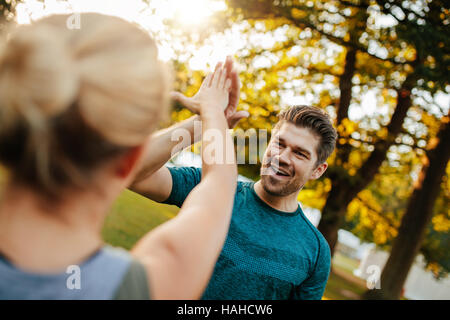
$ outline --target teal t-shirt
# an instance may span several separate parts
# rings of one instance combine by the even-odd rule
[[[255,192],[253,182],[238,182],[229,232],[225,243],[217,262],[211,279],[203,295],[202,299],[235,299],[239,300],[250,299],[272,300],[287,299],[317,300],[321,299],[326,285],[330,270],[330,250],[328,244],[322,235],[307,219],[299,206],[295,212],[284,212],[274,209],[261,200]],[[173,184],[171,193],[165,203],[181,206],[189,193],[201,181],[201,169],[190,167],[169,168],[172,176]]]

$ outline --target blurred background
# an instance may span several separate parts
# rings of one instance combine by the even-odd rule
[[[280,110],[294,104],[307,104],[321,107],[330,114],[338,131],[339,137],[336,150],[329,160],[329,169],[323,177],[306,185],[298,199],[307,216],[326,238],[332,251],[333,264],[324,299],[372,299],[379,298],[412,299],[450,299],[450,209],[449,157],[450,153],[450,3],[446,1],[422,0],[415,1],[363,0],[299,1],[287,0],[0,0],[0,31],[9,22],[25,24],[49,14],[93,11],[117,16],[138,23],[158,41],[160,59],[172,63],[175,73],[175,88],[189,96],[196,92],[206,72],[229,54],[235,59],[242,83],[241,99],[238,109],[250,111],[250,117],[240,122],[234,137],[246,139],[246,146],[236,151],[249,158],[253,154],[262,155],[263,148],[255,151],[248,143],[262,128],[270,132]],[[129,249],[146,232],[177,214],[177,207],[158,204],[126,190],[111,209],[103,230],[104,239],[109,243]],[[198,147],[194,145],[167,164],[201,166],[198,156]],[[239,165],[240,180],[259,180],[259,156],[258,163]],[[177,104],[170,115],[172,124],[193,115]],[[75,14],[67,27],[82,28],[82,22]],[[7,179],[7,171],[0,169],[0,184]]]

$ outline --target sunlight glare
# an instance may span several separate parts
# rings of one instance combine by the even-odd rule
[[[174,19],[182,25],[188,26],[199,25],[207,22],[208,18],[216,12],[225,10],[226,6],[224,2],[215,1],[207,0],[172,0],[173,4],[173,8],[175,9]]]

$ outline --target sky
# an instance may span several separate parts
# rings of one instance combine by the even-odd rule
[[[55,0],[25,0],[16,7],[16,19],[19,24],[25,24],[47,15],[58,13],[87,12],[97,12],[117,16],[136,23],[149,31],[158,43],[160,59],[167,61],[178,58],[175,53],[182,45],[174,39],[166,32],[168,27],[167,22],[175,23],[180,30],[191,30],[195,33],[208,28],[212,15],[228,8],[223,0],[152,0],[147,3],[142,0],[67,0],[63,1]],[[207,70],[211,68],[219,61],[223,61],[227,55],[232,55],[246,45],[239,37],[239,28],[234,27],[223,35],[219,35],[212,38],[212,43],[206,44],[200,48],[191,48],[195,53],[193,58],[188,61],[191,70]]]
[[[98,12],[118,16],[128,20],[137,22],[143,25],[152,28],[158,27],[158,22],[154,20],[150,20],[144,21],[143,18],[147,18],[152,9],[157,9],[158,21],[167,18],[176,18],[186,25],[190,25],[204,22],[210,16],[216,11],[225,10],[226,6],[224,2],[219,0],[191,0],[187,1],[183,0],[152,0],[148,5],[145,1],[139,0],[67,0],[63,1],[55,0],[26,0],[17,5],[17,18],[20,23],[26,23],[30,21],[26,11],[32,14],[32,18],[38,18],[44,15],[55,13],[84,12]]]
[[[138,23],[158,40],[160,59],[165,60],[176,59],[176,47],[182,45],[169,38],[167,31],[167,21],[178,24],[179,29],[190,30],[194,33],[203,29],[208,28],[211,17],[216,13],[226,10],[227,7],[223,0],[152,0],[147,3],[142,0],[40,0],[25,0],[17,6],[16,20],[22,25],[44,16],[57,13],[90,12],[97,12],[121,17],[127,20]],[[192,47],[193,57],[187,62],[192,70],[202,70],[207,71],[219,61],[223,61],[225,57],[245,48],[247,44],[241,36],[243,25],[236,25],[221,34],[214,35],[207,43],[200,47]],[[350,119],[356,121],[364,117],[388,112],[388,108],[382,106],[379,98],[380,90],[374,89],[363,95],[360,104],[353,104],[350,108]],[[312,94],[307,94],[303,96],[296,95],[294,88],[281,93],[281,105],[304,104],[312,104],[316,97]],[[269,49],[275,41],[281,41],[283,37],[282,32],[270,36],[260,33],[255,33],[249,40]],[[433,107],[436,114],[448,111],[450,104],[450,95],[442,93],[437,95],[435,100],[437,105]],[[377,16],[373,23],[378,26],[392,25],[395,21],[392,17],[384,16]],[[387,53],[373,44],[369,44],[370,51],[382,57]],[[261,57],[255,60],[256,66],[263,66],[269,63],[268,58]]]

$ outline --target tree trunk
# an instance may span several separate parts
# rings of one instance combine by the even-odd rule
[[[347,48],[344,71],[339,80],[340,96],[339,103],[337,111],[336,126],[340,125],[344,119],[348,118],[348,112],[352,96],[352,79],[355,73],[356,69],[356,58],[357,50],[353,48]],[[350,153],[353,147],[348,143],[348,139],[345,139],[346,142],[341,144],[338,138],[337,146],[337,150],[336,165],[342,165],[347,162]]]
[[[348,111],[352,96],[352,79],[355,73],[356,65],[356,58],[357,50],[353,48],[348,48],[346,53],[344,71],[340,77],[339,80],[340,97],[337,112],[337,126],[342,122],[342,120],[348,117]]]
[[[323,234],[329,245],[331,252],[331,256],[333,256],[335,247],[338,239],[338,230],[337,226],[341,225],[345,216],[346,206],[342,206],[341,204],[351,201],[350,186],[344,178],[333,179],[331,191],[328,195],[323,211],[322,209],[322,216],[318,227],[319,231]]]
[[[403,121],[411,104],[411,89],[416,79],[415,75],[410,74],[402,85],[402,88],[397,91],[397,104],[394,113],[388,126],[388,138],[385,140],[381,140],[375,143],[374,150],[369,157],[359,169],[354,177],[337,176],[329,193],[324,207],[322,210],[322,217],[319,223],[318,228],[322,233],[329,243],[331,251],[333,255],[337,239],[337,232],[342,223],[345,218],[346,209],[349,204],[357,195],[361,191],[372,181],[386,157],[388,150],[401,130]],[[333,186],[341,186],[337,189]]]
[[[343,178],[333,179],[332,188],[325,205],[326,211],[322,213],[322,218],[319,225],[319,229],[322,233],[329,244],[331,251],[332,256],[337,240],[337,233],[338,229],[333,226],[342,224],[340,220],[344,214],[343,209],[339,204],[345,201],[345,188],[346,182]],[[340,77],[339,81],[340,97],[337,111],[336,126],[339,126],[343,120],[348,117],[348,111],[352,96],[352,81],[356,68],[356,58],[357,50],[353,48],[347,48],[345,60],[344,71]],[[348,144],[339,144],[338,141],[336,153],[337,151],[337,165],[342,165],[342,161],[338,160],[344,158],[351,152],[351,146]]]
[[[410,269],[419,250],[422,242],[425,235],[426,229],[431,220],[433,213],[433,207],[439,193],[440,183],[445,173],[446,167],[450,157],[450,149],[449,147],[450,135],[449,113],[444,119],[439,132],[437,138],[431,140],[429,148],[424,160],[424,164],[402,220],[389,257],[381,274],[381,289],[375,290],[370,290],[365,293],[364,298],[369,299],[399,299],[405,282]]]

